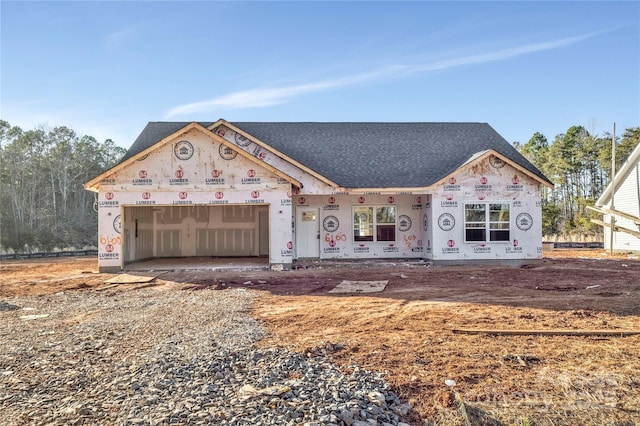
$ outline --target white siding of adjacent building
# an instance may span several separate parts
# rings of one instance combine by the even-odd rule
[[[623,212],[636,217],[640,217],[640,162],[636,162],[635,166],[631,169],[622,182],[617,184],[614,200],[616,210]],[[613,250],[617,251],[640,251],[640,238],[622,231],[614,232]],[[616,226],[639,232],[640,228],[632,221],[626,218],[616,217]],[[609,228],[605,228],[604,233],[605,248],[611,248],[611,234]],[[605,215],[604,219],[605,223],[610,223],[610,217]],[[605,205],[610,208],[611,200]]]

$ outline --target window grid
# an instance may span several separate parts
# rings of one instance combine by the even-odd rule
[[[505,242],[510,241],[510,217],[509,204],[505,203],[470,203],[464,205],[465,213],[465,242]],[[487,229],[489,230],[488,236]]]
[[[353,242],[396,242],[396,206],[386,205],[384,206],[357,206],[353,208]]]

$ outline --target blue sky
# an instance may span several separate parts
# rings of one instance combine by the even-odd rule
[[[538,130],[550,140],[573,125],[581,125],[597,135],[611,130],[615,121],[618,129],[640,126],[640,2],[259,2],[55,2],[1,1],[1,118],[23,128],[65,125],[101,140],[108,138],[128,148],[148,121],[214,121],[220,117],[230,121],[412,121],[488,122],[509,141],[525,142]]]

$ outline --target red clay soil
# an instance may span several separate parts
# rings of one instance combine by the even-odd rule
[[[296,265],[299,269],[284,272],[262,271],[177,271],[163,274],[152,283],[163,288],[211,291],[235,287],[248,287],[262,292],[254,308],[254,315],[267,325],[271,335],[260,344],[280,346],[299,351],[324,353],[348,371],[354,364],[383,373],[398,395],[413,406],[405,421],[414,424],[465,425],[467,417],[471,424],[540,425],[640,425],[640,336],[586,336],[502,335],[499,330],[640,330],[640,260],[628,255],[609,256],[602,250],[557,250],[546,254],[542,262],[524,267],[472,266],[435,266],[425,262],[382,261],[358,262],[311,262]],[[89,291],[105,287],[104,280],[114,275],[97,273],[96,259],[73,259],[3,262],[0,266],[0,298],[66,291]],[[335,294],[327,292],[344,280],[389,280],[383,292],[366,294]],[[495,333],[472,335],[453,333],[457,328],[492,329]],[[445,380],[455,380],[455,388],[445,386]],[[456,394],[464,401],[463,408],[455,401]]]

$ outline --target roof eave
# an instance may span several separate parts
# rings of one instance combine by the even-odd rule
[[[369,188],[361,187],[339,187],[334,190],[337,192],[344,192],[352,194],[382,194],[387,195],[404,193],[413,194],[422,194],[426,193],[429,189],[429,187],[373,187]]]

